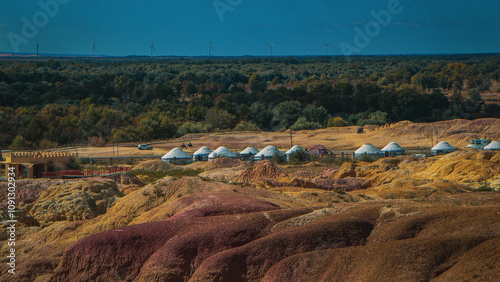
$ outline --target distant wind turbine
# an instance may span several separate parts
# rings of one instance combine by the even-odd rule
[[[323,42],[325,46],[325,53],[327,57],[328,55],[328,48],[331,44],[332,43],[328,44],[324,41]]]
[[[36,49],[36,57],[39,57],[39,48],[40,46],[37,40]]]
[[[97,49],[95,45],[96,44],[96,40],[95,39],[92,45],[92,57],[96,56],[95,55],[95,53],[98,53]]]
[[[266,46],[267,44],[270,48],[270,56],[272,56],[273,55],[272,51],[273,49],[273,45],[274,47],[275,43],[272,44],[266,43]]]
[[[211,55],[213,50],[212,43],[212,39],[210,39],[210,42],[208,47],[207,47],[209,51],[209,58]]]
[[[153,52],[157,53],[157,52],[154,46],[154,41],[153,41],[150,47],[151,49],[151,57],[153,57]]]

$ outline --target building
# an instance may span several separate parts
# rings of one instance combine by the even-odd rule
[[[322,145],[316,145],[314,146],[308,150],[307,151],[308,154],[322,156],[327,156],[332,155],[332,151],[331,153],[327,148]]]
[[[398,144],[394,142],[392,142],[387,145],[381,150],[385,155],[385,157],[393,157],[403,155],[405,155],[407,151]]]
[[[39,178],[43,177],[43,172],[47,172],[51,166],[54,166],[61,169],[66,169],[72,158],[77,158],[77,153],[57,152],[12,152],[10,153],[5,153],[5,160],[0,161],[0,165],[5,166],[5,171],[6,179],[8,179],[9,167],[15,167],[16,179],[29,178]]]
[[[500,141],[494,141],[492,142],[488,145],[484,147],[484,150],[489,150],[500,151]]]
[[[240,160],[251,160],[258,152],[259,154],[259,150],[252,146],[251,146],[249,147],[248,147],[241,152],[240,151],[239,156]]]
[[[376,158],[380,158],[384,157],[385,154],[380,150],[373,145],[369,143],[366,143],[355,151],[353,155],[354,158],[360,158],[363,156],[370,156]]]
[[[258,161],[266,159],[272,159],[275,155],[282,156],[283,154],[283,153],[273,146],[268,146],[262,150],[254,156],[254,160]]]
[[[188,164],[192,162],[192,158],[185,152],[182,149],[178,148],[174,148],[169,152],[162,157],[161,160],[165,162],[177,164]]]
[[[208,159],[209,161],[218,158],[238,158],[238,156],[225,147],[221,146],[211,153],[209,154]]]
[[[491,139],[472,139],[470,142],[471,145],[474,145],[485,146],[491,143]]]
[[[306,153],[306,151],[300,146],[296,145],[294,146],[285,153],[286,157],[286,160],[289,161],[290,159],[290,155],[293,153],[298,151]]]
[[[448,143],[444,141],[441,141],[441,142],[434,146],[431,150],[431,154],[434,156],[438,155],[442,155],[454,152],[456,149]]]
[[[212,151],[212,150],[205,146],[197,150],[193,155],[193,161],[197,162],[198,161],[208,161],[208,157]]]

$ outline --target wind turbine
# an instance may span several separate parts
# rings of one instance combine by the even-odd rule
[[[39,46],[38,40],[36,46],[35,44],[36,48],[36,57],[39,57],[39,50],[40,44]]]
[[[154,41],[153,41],[150,47],[151,49],[151,57],[153,57],[153,51],[156,53],[157,52],[154,46]]]
[[[92,57],[96,56],[95,55],[95,53],[99,53],[98,52],[95,46],[96,42],[96,41],[95,39],[92,45],[91,44],[92,48]]]
[[[267,43],[265,44],[268,45],[270,48],[270,56],[272,56],[272,51],[273,47],[275,44],[276,43],[271,44]]]
[[[207,47],[209,51],[209,56],[210,58],[213,49],[212,44],[212,39],[210,39],[210,43],[208,47]]]
[[[325,47],[325,53],[327,57],[328,55],[328,48],[331,44],[332,43],[328,44],[324,41],[323,40]]]

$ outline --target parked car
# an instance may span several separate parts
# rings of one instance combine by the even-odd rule
[[[138,149],[141,150],[152,150],[153,148],[152,146],[144,144],[140,144],[142,145],[138,145]]]

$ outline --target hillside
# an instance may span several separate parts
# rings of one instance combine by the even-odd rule
[[[33,192],[20,207],[25,215],[21,221],[17,244],[18,263],[16,280],[21,281],[111,281],[161,281],[283,281],[408,280],[423,281],[470,280],[491,281],[500,277],[499,244],[500,235],[500,192],[474,192],[485,183],[498,191],[500,187],[500,153],[469,150],[426,159],[411,157],[386,158],[370,163],[276,165],[268,161],[251,164],[221,161],[191,165],[205,170],[199,177],[167,177],[145,185],[129,176],[110,179],[31,181],[24,187]],[[174,168],[149,161],[136,166],[141,170],[163,171]],[[7,254],[6,229],[1,228],[2,255]],[[0,281],[12,281],[4,264]],[[222,182],[217,180],[220,175],[229,176]]]

